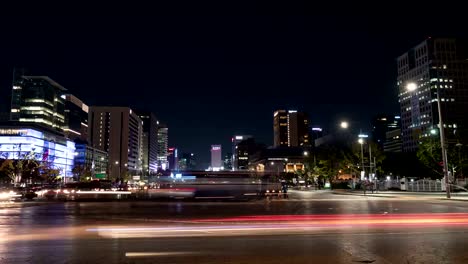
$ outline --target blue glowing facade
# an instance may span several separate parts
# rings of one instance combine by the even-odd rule
[[[30,155],[34,157],[35,160],[46,163],[50,163],[53,167],[60,170],[60,176],[68,178],[73,177],[72,168],[74,167],[75,143],[66,139],[65,137],[55,133],[27,127],[6,127],[0,127],[0,159],[11,159],[15,160],[26,155]]]

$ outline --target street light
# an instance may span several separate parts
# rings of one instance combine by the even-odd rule
[[[362,171],[366,171],[364,169],[364,163],[363,152],[363,148],[364,140],[363,138],[359,138],[358,141],[359,145],[360,143],[361,149],[361,165]]]
[[[344,129],[347,129],[349,127],[349,123],[345,121],[343,121],[340,123],[340,127]]]
[[[447,151],[447,147],[445,141],[445,136],[443,119],[442,115],[440,99],[439,86],[436,86],[437,107],[438,107],[439,122],[440,138],[443,163],[443,172],[445,180],[446,190],[446,197],[449,198],[451,197],[450,190],[450,188],[448,176],[448,166]],[[417,89],[417,84],[413,82],[411,82],[406,85],[406,90],[410,92],[416,91]]]
[[[304,156],[308,156],[309,155],[308,151],[304,151],[303,154]]]

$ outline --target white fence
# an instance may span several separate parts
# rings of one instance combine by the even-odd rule
[[[443,191],[442,188],[442,184],[440,180],[433,180],[421,179],[423,180],[409,181],[408,183],[406,191],[415,192],[439,192]]]
[[[399,189],[403,191],[414,192],[440,192],[445,191],[445,186],[441,180],[422,179],[416,180],[412,180],[403,178],[398,180],[389,180],[379,181],[378,185],[378,189],[380,190]],[[452,184],[452,189],[462,189],[468,185],[468,178],[463,178],[461,179],[455,179]]]

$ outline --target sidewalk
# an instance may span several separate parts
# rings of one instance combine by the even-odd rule
[[[381,191],[372,193],[371,191],[367,191],[365,195],[362,190],[333,190],[333,194],[342,195],[369,196],[369,197],[393,198],[404,199],[410,199],[433,200],[447,200],[464,201],[468,201],[468,193],[464,192],[451,193],[451,199],[446,198],[445,192],[415,192],[393,191]]]

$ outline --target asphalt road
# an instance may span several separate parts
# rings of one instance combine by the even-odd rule
[[[405,200],[401,199],[335,195],[328,192],[291,192],[288,199],[273,198],[248,202],[102,202],[28,203],[0,204],[0,263],[282,263],[468,263],[468,202],[433,200]]]

